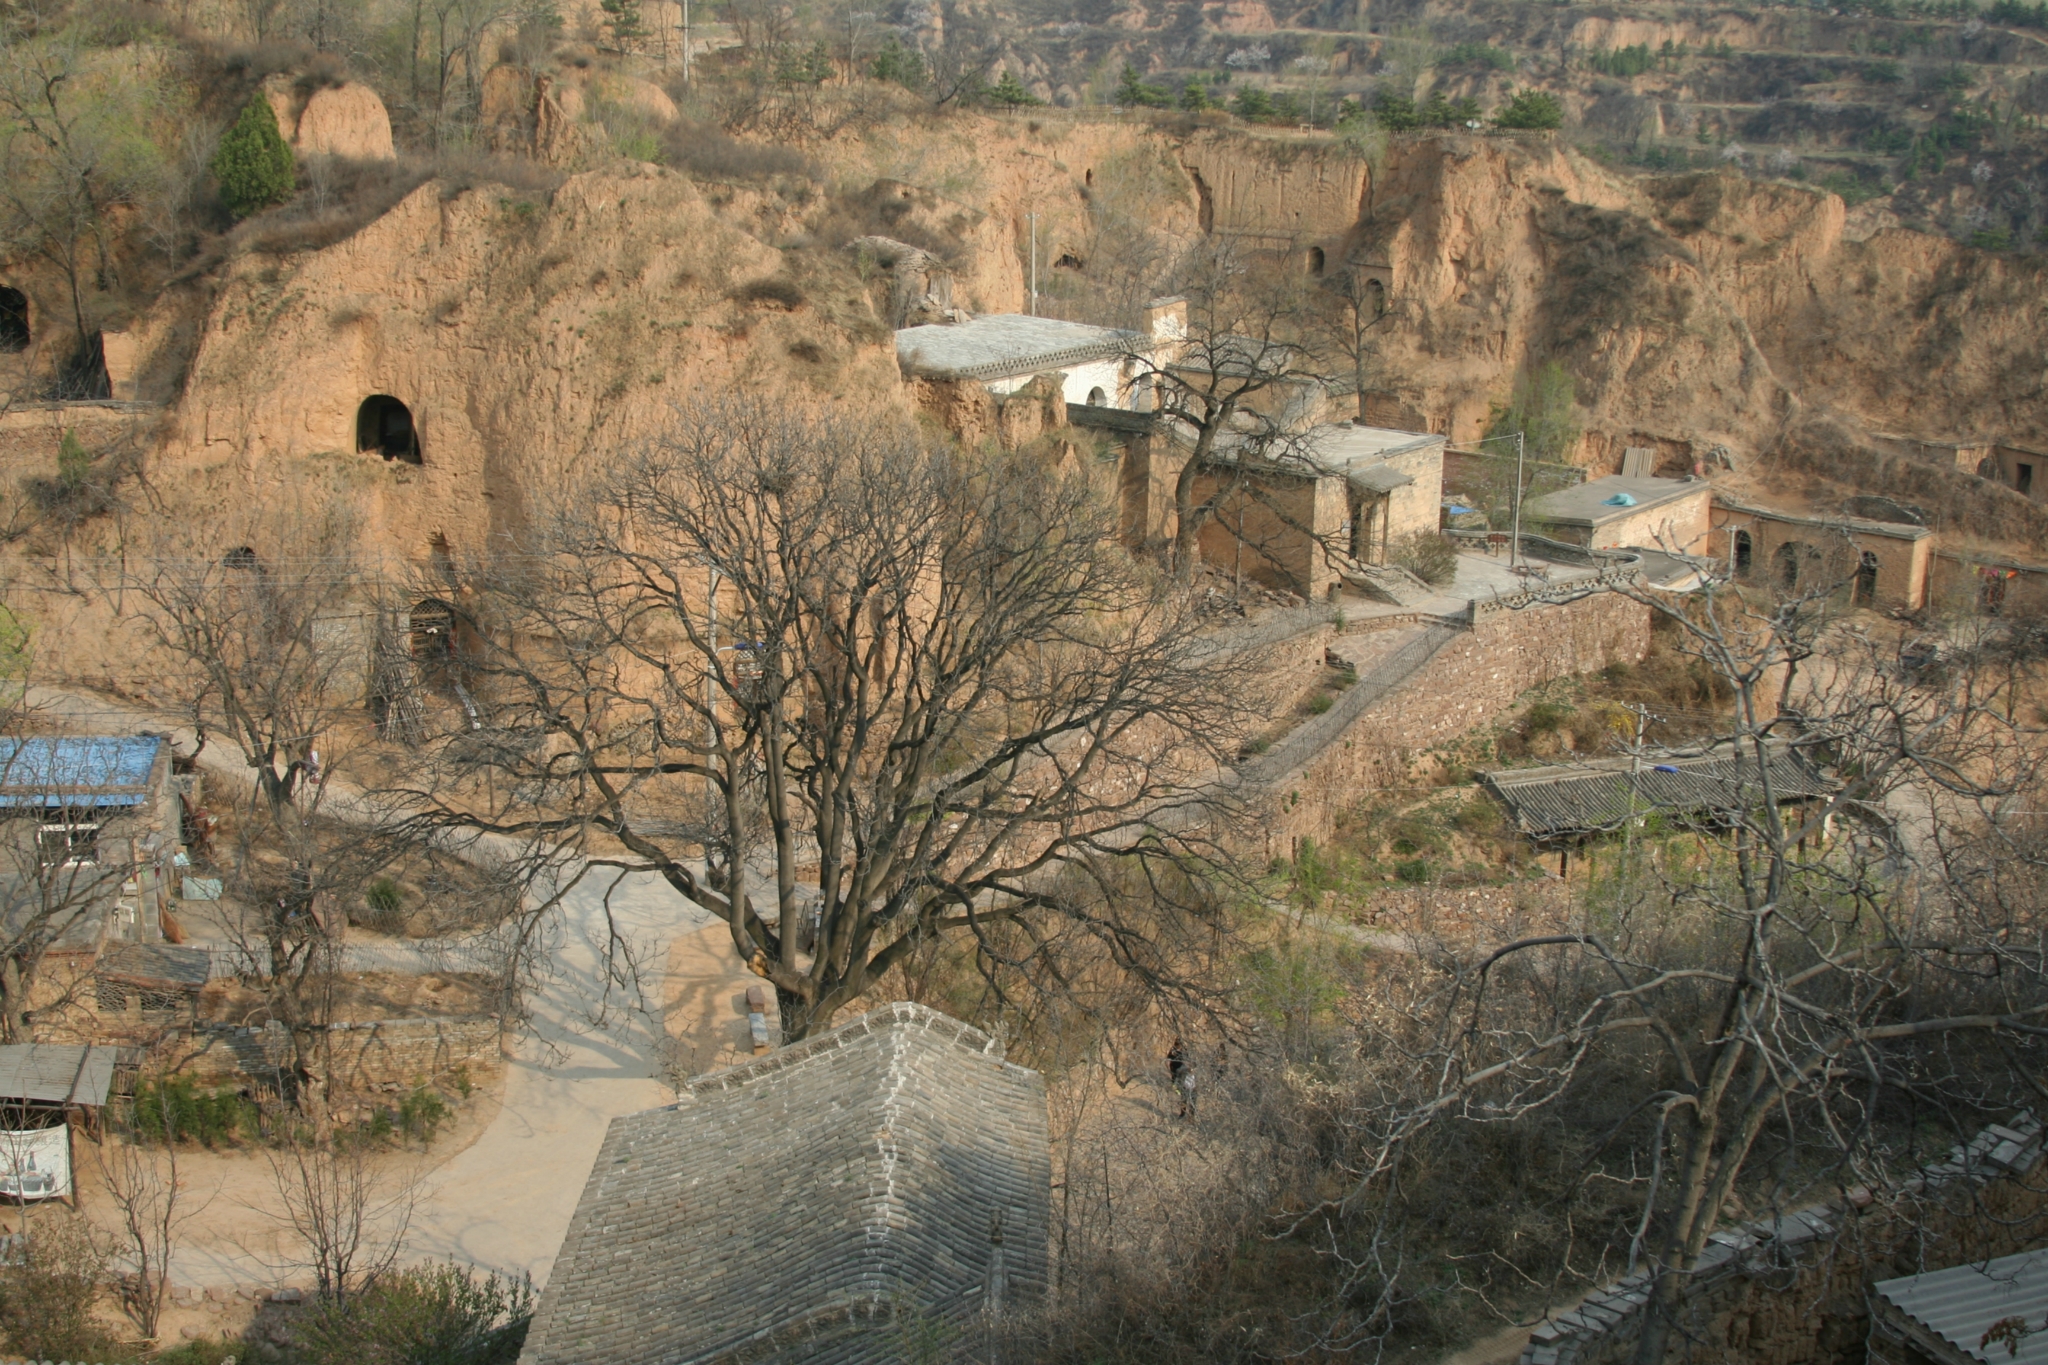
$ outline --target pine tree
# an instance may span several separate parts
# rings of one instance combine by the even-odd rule
[[[646,36],[646,30],[643,23],[640,0],[600,0],[600,7],[606,16],[605,23],[610,32],[614,48],[622,52],[627,50],[632,43]]]
[[[296,189],[294,154],[281,136],[275,116],[266,97],[259,92],[245,107],[232,128],[223,136],[210,167],[217,181],[221,200],[238,220],[290,198]]]

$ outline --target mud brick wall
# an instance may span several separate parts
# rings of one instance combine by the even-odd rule
[[[1269,781],[1277,816],[1270,856],[1284,855],[1302,837],[1329,839],[1336,815],[1363,800],[1374,788],[1403,784],[1414,756],[1494,719],[1526,689],[1561,676],[1597,671],[1615,662],[1638,663],[1650,645],[1651,607],[1620,593],[1602,592],[1572,602],[1513,609],[1475,605],[1472,627],[1457,634],[1400,686],[1371,705],[1302,767]]]
[[[1845,1199],[1715,1232],[1687,1297],[1671,1360],[1687,1365],[1860,1365],[1867,1357],[1869,1287],[1885,1279],[2001,1256],[2036,1246],[2048,1227],[2048,1181],[2041,1166],[2041,1128],[2024,1113],[2004,1125],[1992,1124],[1944,1161],[1928,1166],[1890,1202],[1877,1202],[1860,1189]],[[1518,1365],[1621,1365],[1635,1357],[1648,1276],[1640,1271],[1592,1294],[1570,1311],[1556,1314],[1534,1330]]]
[[[501,1066],[500,1031],[496,1018],[429,1018],[337,1023],[327,1029],[334,1087],[341,1091],[370,1092],[443,1080],[462,1068],[479,1083]],[[165,1071],[188,1077],[201,1086],[272,1085],[290,1057],[289,1037],[280,1026],[260,1028],[201,1027],[164,1043],[157,1060]]]

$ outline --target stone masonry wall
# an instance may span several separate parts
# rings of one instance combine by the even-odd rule
[[[396,1087],[405,1088],[443,1078],[462,1068],[479,1083],[501,1065],[499,1021],[483,1017],[452,1019],[423,1018],[334,1024],[328,1028],[336,1090],[364,1093]],[[271,1085],[290,1056],[289,1038],[283,1027],[243,1028],[202,1026],[164,1043],[157,1059],[165,1070],[210,1087]]]
[[[1528,688],[1561,676],[1596,671],[1614,662],[1640,662],[1650,644],[1651,608],[1621,593],[1605,592],[1560,605],[1531,605],[1520,610],[1477,603],[1471,628],[1459,630],[1407,680],[1370,706],[1298,769],[1257,777],[1274,791],[1277,816],[1269,855],[1286,854],[1301,837],[1329,839],[1337,813],[1355,804],[1372,788],[1400,784],[1415,755],[1492,719]]]
[[[2039,1176],[2042,1138],[2040,1123],[2023,1113],[2006,1125],[1990,1125],[1946,1160],[1927,1167],[1888,1204],[1858,1189],[1846,1199],[1712,1233],[1684,1307],[1672,1358],[1684,1365],[1860,1365],[1867,1355],[1869,1286],[1885,1279],[2006,1255],[2039,1244],[2048,1214],[2048,1187]],[[1648,1283],[1647,1272],[1636,1272],[1536,1326],[1518,1365],[1619,1365],[1635,1355]]]

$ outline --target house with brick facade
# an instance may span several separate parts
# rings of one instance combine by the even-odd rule
[[[1037,1073],[1004,1061],[1000,1044],[979,1030],[920,1005],[897,1002],[746,1064],[686,1081],[677,1104],[612,1120],[532,1322],[521,1365],[706,1365],[742,1362],[878,1364],[903,1360],[906,1334],[968,1344],[1041,1301],[1047,1285],[1051,1176],[1044,1083]]]

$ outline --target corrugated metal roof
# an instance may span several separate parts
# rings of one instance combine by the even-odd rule
[[[51,1104],[104,1105],[112,1083],[117,1053],[115,1048],[48,1044],[0,1045],[0,1100],[28,1101]]]
[[[0,738],[0,806],[76,806],[117,807],[141,805],[147,798],[149,778],[165,741],[162,736],[58,737]]]
[[[1481,782],[1508,807],[1521,833],[1538,839],[1616,829],[1631,818],[1655,812],[1707,814],[1750,808],[1763,799],[1764,785],[1752,748],[1726,745],[1706,753],[1591,760],[1584,763],[1481,773]],[[1777,740],[1767,745],[1766,773],[1772,795],[1780,801],[1825,795],[1837,787],[1787,744]]]
[[[166,984],[185,989],[199,989],[207,983],[212,973],[212,954],[202,948],[181,947],[163,944],[129,944],[117,949],[101,960],[99,974],[138,984]]]
[[[1879,1282],[1871,1291],[1929,1332],[1952,1344],[1967,1357],[1991,1365],[2048,1365],[2048,1332],[2042,1331],[2044,1317],[2048,1317],[2048,1251],[2035,1251],[1999,1258],[1983,1264],[1970,1264]],[[2002,1344],[1982,1345],[1984,1333],[1994,1323],[2011,1316],[2023,1316],[2034,1333],[2024,1339],[2015,1356]]]

